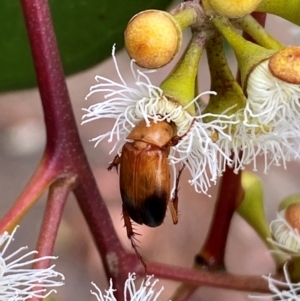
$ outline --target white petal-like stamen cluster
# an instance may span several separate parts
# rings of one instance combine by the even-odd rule
[[[178,136],[182,137],[178,144],[171,147],[169,158],[172,172],[173,184],[170,196],[174,195],[177,169],[184,165],[191,175],[190,184],[194,186],[196,191],[206,193],[213,182],[221,175],[228,165],[233,167],[236,172],[243,169],[249,164],[253,164],[253,169],[257,171],[257,160],[260,155],[264,158],[264,169],[266,173],[270,166],[283,164],[286,168],[286,161],[300,158],[300,106],[299,102],[300,92],[300,86],[287,83],[274,77],[269,70],[267,61],[263,62],[255,68],[249,77],[247,84],[247,98],[246,108],[228,116],[229,108],[221,115],[203,114],[196,101],[204,94],[198,95],[192,102],[197,108],[196,116],[192,116],[185,108],[165,96],[162,89],[151,84],[147,74],[155,72],[135,70],[132,60],[131,68],[134,79],[134,84],[129,86],[120,74],[114,53],[114,47],[112,55],[120,82],[118,83],[101,76],[96,76],[98,84],[91,87],[90,92],[86,98],[95,93],[104,93],[104,101],[91,106],[85,110],[82,124],[100,118],[116,119],[112,130],[92,139],[96,145],[105,139],[114,143],[110,153],[115,151],[120,155],[122,146],[127,142],[126,138],[131,131],[140,121],[145,120],[147,125],[152,121],[156,122],[165,120],[176,124]],[[202,121],[209,116],[213,116],[215,120],[206,123]],[[214,142],[212,138],[215,134],[219,137]],[[210,94],[215,92],[206,92]]]
[[[218,143],[227,155],[233,153],[233,157],[232,167],[237,171],[244,168],[246,164],[253,163],[253,170],[257,170],[257,160],[258,156],[264,156],[264,173],[268,170],[271,165],[278,165],[282,164],[286,168],[286,162],[293,159],[299,159],[300,153],[299,139],[300,135],[300,105],[299,101],[300,93],[300,86],[287,83],[273,76],[268,67],[268,61],[264,61],[255,68],[251,73],[247,82],[247,101],[245,109],[240,111],[235,114],[234,120],[239,122],[236,124],[229,124],[227,132],[231,134],[233,140],[229,141],[221,136]],[[228,162],[225,160],[221,169],[224,170]],[[223,161],[221,157],[220,163]]]
[[[33,251],[23,254],[21,253],[28,248],[27,247],[23,247],[8,255],[8,248],[12,241],[17,228],[10,235],[6,232],[0,236],[0,244],[1,248],[0,257],[0,301],[22,301],[33,297],[40,298],[45,298],[55,291],[56,293],[55,287],[61,286],[65,283],[54,279],[58,277],[62,280],[64,280],[64,276],[60,273],[56,272],[53,265],[46,269],[31,269],[30,266],[34,263],[51,259],[56,259],[56,257],[51,256],[47,256],[35,259],[27,259],[33,257],[31,256],[38,253]]]
[[[218,143],[212,141],[211,137],[216,133],[218,134],[218,139],[223,138],[221,139],[231,140],[231,136],[224,133],[223,131],[225,127],[224,124],[230,123],[231,116],[229,118],[225,114],[221,124],[218,119],[209,123],[202,123],[202,117],[195,117],[191,127],[184,138],[175,146],[171,148],[169,159],[172,164],[183,163],[189,171],[193,178],[188,182],[194,187],[197,192],[206,192],[211,185],[211,182],[215,182],[217,177],[221,175],[222,173],[218,159],[220,157],[228,163],[231,163],[230,155],[223,152]],[[209,170],[209,174],[212,175],[210,179],[208,176],[207,170]],[[175,186],[173,185],[173,190]]]
[[[260,126],[267,127],[271,130],[267,136],[261,135],[270,144],[269,155],[274,156],[276,165],[281,160],[285,166],[286,161],[293,159],[299,159],[300,151],[299,145],[300,129],[300,85],[293,84],[285,82],[275,77],[271,72],[268,65],[269,61],[268,59],[257,66],[253,71],[249,77],[247,85],[247,93],[248,97],[244,115],[245,117],[244,125],[255,127]],[[276,156],[273,155],[273,146],[278,150]]]
[[[274,239],[269,239],[270,242],[281,249],[285,253],[289,255],[296,256],[300,256],[300,235],[298,229],[293,229],[286,219],[285,220],[284,214],[285,210],[283,210],[277,214],[277,218],[273,220],[270,224],[270,230]]]
[[[134,79],[134,87],[129,87],[121,75],[115,58],[114,49],[112,54],[120,83],[114,82],[102,76],[96,76],[96,80],[100,83],[91,87],[90,92],[86,98],[97,92],[106,93],[104,101],[83,110],[87,112],[83,117],[83,123],[99,119],[108,118],[116,120],[111,131],[100,135],[91,140],[96,142],[95,146],[106,138],[111,143],[115,137],[116,141],[112,148],[110,153],[116,150],[120,154],[122,145],[127,142],[126,138],[131,131],[140,121],[145,120],[146,124],[150,125],[150,120],[156,122],[165,120],[174,122],[177,128],[177,135],[183,137],[176,146],[171,147],[169,161],[172,166],[174,184],[171,193],[172,196],[175,190],[176,170],[173,164],[185,165],[191,174],[191,178],[190,182],[195,188],[197,192],[202,192],[207,193],[208,189],[221,173],[217,159],[220,155],[225,156],[225,162],[231,162],[231,159],[220,148],[218,144],[212,141],[211,135],[216,132],[220,138],[231,140],[231,135],[225,134],[223,130],[230,121],[228,116],[222,115],[218,122],[204,123],[202,119],[212,114],[202,115],[200,111],[196,116],[190,115],[182,106],[168,99],[160,88],[152,85],[147,75],[147,71],[134,70],[132,60],[131,68]],[[197,106],[196,100],[202,96],[201,93],[194,101]]]
[[[125,283],[124,288],[124,301],[158,301],[157,297],[158,298],[164,288],[162,286],[157,292],[155,286],[158,281],[156,278],[151,284],[151,281],[154,276],[146,276],[146,279],[143,280],[139,288],[137,290],[135,284],[136,277],[135,273],[129,273],[128,278]],[[110,282],[110,286],[108,290],[105,290],[105,294],[102,294],[101,290],[97,287],[95,283],[92,282],[92,284],[95,288],[97,292],[91,291],[91,292],[97,299],[99,301],[117,301],[114,295],[115,289],[113,289],[113,284],[111,279]]]
[[[253,164],[253,170],[257,171],[257,157],[264,156],[264,172],[267,172],[271,165],[276,165],[278,166],[282,164],[286,168],[286,162],[300,154],[297,155],[296,149],[292,150],[291,148],[293,144],[291,141],[297,134],[286,122],[276,128],[272,127],[272,125],[261,125],[256,118],[252,118],[252,123],[251,125],[243,123],[245,111],[241,111],[235,114],[234,120],[238,123],[233,123],[228,125],[227,132],[231,134],[232,140],[230,141],[221,137],[217,143],[227,156],[232,152],[233,153],[231,166],[233,167],[235,171],[242,170],[249,164]],[[222,158],[218,161],[224,165],[220,169],[224,170],[228,162]]]
[[[246,112],[249,114],[245,114],[245,122],[247,122],[249,117],[257,118],[261,124],[271,124],[275,125],[282,122],[287,122],[293,126],[298,126],[298,123],[300,115],[300,105],[299,101],[300,95],[300,85],[293,84],[285,82],[280,79],[275,77],[271,72],[268,65],[269,60],[266,60],[258,65],[250,74],[247,84],[247,98]],[[248,125],[251,126],[251,119]]]
[[[264,279],[268,281],[269,288],[272,293],[272,295],[258,296],[253,295],[249,297],[255,299],[264,299],[272,297],[274,301],[275,300],[297,301],[299,301],[300,299],[300,283],[293,283],[291,282],[287,267],[286,263],[283,269],[284,271],[285,281],[282,281],[272,278],[271,275],[266,276],[262,276]]]

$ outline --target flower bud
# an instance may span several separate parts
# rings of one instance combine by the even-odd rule
[[[169,63],[175,56],[181,46],[182,36],[181,28],[172,15],[166,12],[157,10],[146,10],[135,15],[128,23],[125,33],[125,46],[130,57],[135,60],[136,64],[142,67],[150,69],[159,68]]]
[[[263,199],[263,188],[261,179],[255,174],[247,171],[242,171],[242,187],[244,191],[244,196],[243,200],[237,209],[238,214],[247,221],[262,239],[267,243],[266,239],[271,236],[266,219],[264,210]]]
[[[236,18],[243,17],[244,15],[252,13],[261,1],[262,0],[228,0],[224,1],[216,0],[210,0],[210,3],[213,8],[220,14],[226,16],[230,18]]]
[[[236,30],[228,19],[221,16],[219,16],[212,19],[212,21],[218,30],[226,39],[234,51],[237,59],[241,75],[241,80],[242,88],[246,91],[247,81],[249,76],[255,67],[261,63],[269,58],[277,52],[276,50],[268,49],[262,47],[244,39]]]

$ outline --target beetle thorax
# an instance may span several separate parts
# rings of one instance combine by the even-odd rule
[[[157,146],[161,148],[167,145],[172,139],[174,135],[174,131],[172,125],[166,121],[161,121],[155,122],[151,121],[150,125],[147,126],[146,122],[143,119],[139,124],[135,126],[127,138],[136,142],[137,143],[138,141],[142,143],[151,144]]]

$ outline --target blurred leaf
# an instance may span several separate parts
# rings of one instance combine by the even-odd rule
[[[63,62],[65,73],[70,74],[83,70],[96,64],[108,57],[111,53],[112,45],[116,42],[118,50],[123,47],[123,32],[130,18],[136,13],[142,10],[152,8],[163,9],[172,1],[168,0],[95,0],[49,0],[54,25]],[[0,6],[0,76],[0,91],[27,88],[36,85],[35,75],[26,31],[21,8],[19,1],[13,0],[2,0]]]

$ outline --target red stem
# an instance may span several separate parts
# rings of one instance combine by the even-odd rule
[[[230,289],[234,290],[245,291],[252,291],[264,293],[269,293],[268,285],[268,281],[262,281],[261,276],[256,276],[234,275],[222,272],[213,272],[205,270],[192,270],[188,268],[179,267],[175,267],[159,263],[151,263],[147,265],[147,270],[150,275],[153,274],[158,278],[161,278],[179,281],[199,286],[206,286]]]
[[[206,241],[202,249],[196,257],[195,261],[201,265],[206,265],[213,269],[220,269],[224,268],[224,257],[226,244],[231,221],[233,215],[237,206],[242,199],[241,172],[235,174],[231,168],[227,167],[224,173],[220,184],[219,193],[216,205],[211,228]],[[263,27],[265,25],[266,17],[265,13],[254,12],[252,15]],[[251,37],[246,34],[242,35],[247,39],[253,41]],[[240,77],[238,73],[237,78]]]
[[[74,185],[76,180],[75,177],[58,180],[50,188],[47,203],[39,237],[37,244],[37,249],[38,253],[36,257],[40,257],[52,255],[54,247],[64,207],[68,196]],[[37,262],[33,265],[33,268],[39,268],[37,269],[47,268],[50,264],[50,260],[45,260]]]
[[[232,168],[227,167],[221,179],[217,201],[210,231],[203,247],[200,253],[196,258],[197,263],[206,265],[213,269],[224,269],[224,258],[226,243],[232,217],[238,204],[239,199],[238,196],[241,196],[241,172],[234,173]]]
[[[78,183],[74,191],[80,206],[89,226],[102,258],[107,278],[113,278],[115,287],[120,295],[120,301],[123,298],[122,293],[124,282],[127,277],[128,270],[132,271],[135,267],[140,265],[136,258],[135,262],[127,261],[127,254],[124,250],[118,238],[113,226],[109,213],[97,188],[97,185],[87,161],[83,148],[80,141],[66,85],[50,14],[47,0],[20,0],[23,10],[34,61],[39,89],[44,112],[47,136],[47,143],[45,152],[45,156],[50,158],[48,164],[48,168],[54,168],[58,175],[62,176],[67,175],[77,177]],[[113,265],[106,259],[115,258]],[[116,274],[116,267],[119,272]]]
[[[49,168],[49,158],[44,157],[40,163],[38,168],[35,172],[31,179],[24,190],[15,203],[0,221],[0,233],[3,233],[5,231],[12,231],[26,213],[35,203],[38,199],[51,184],[56,180],[57,174],[55,170]]]

